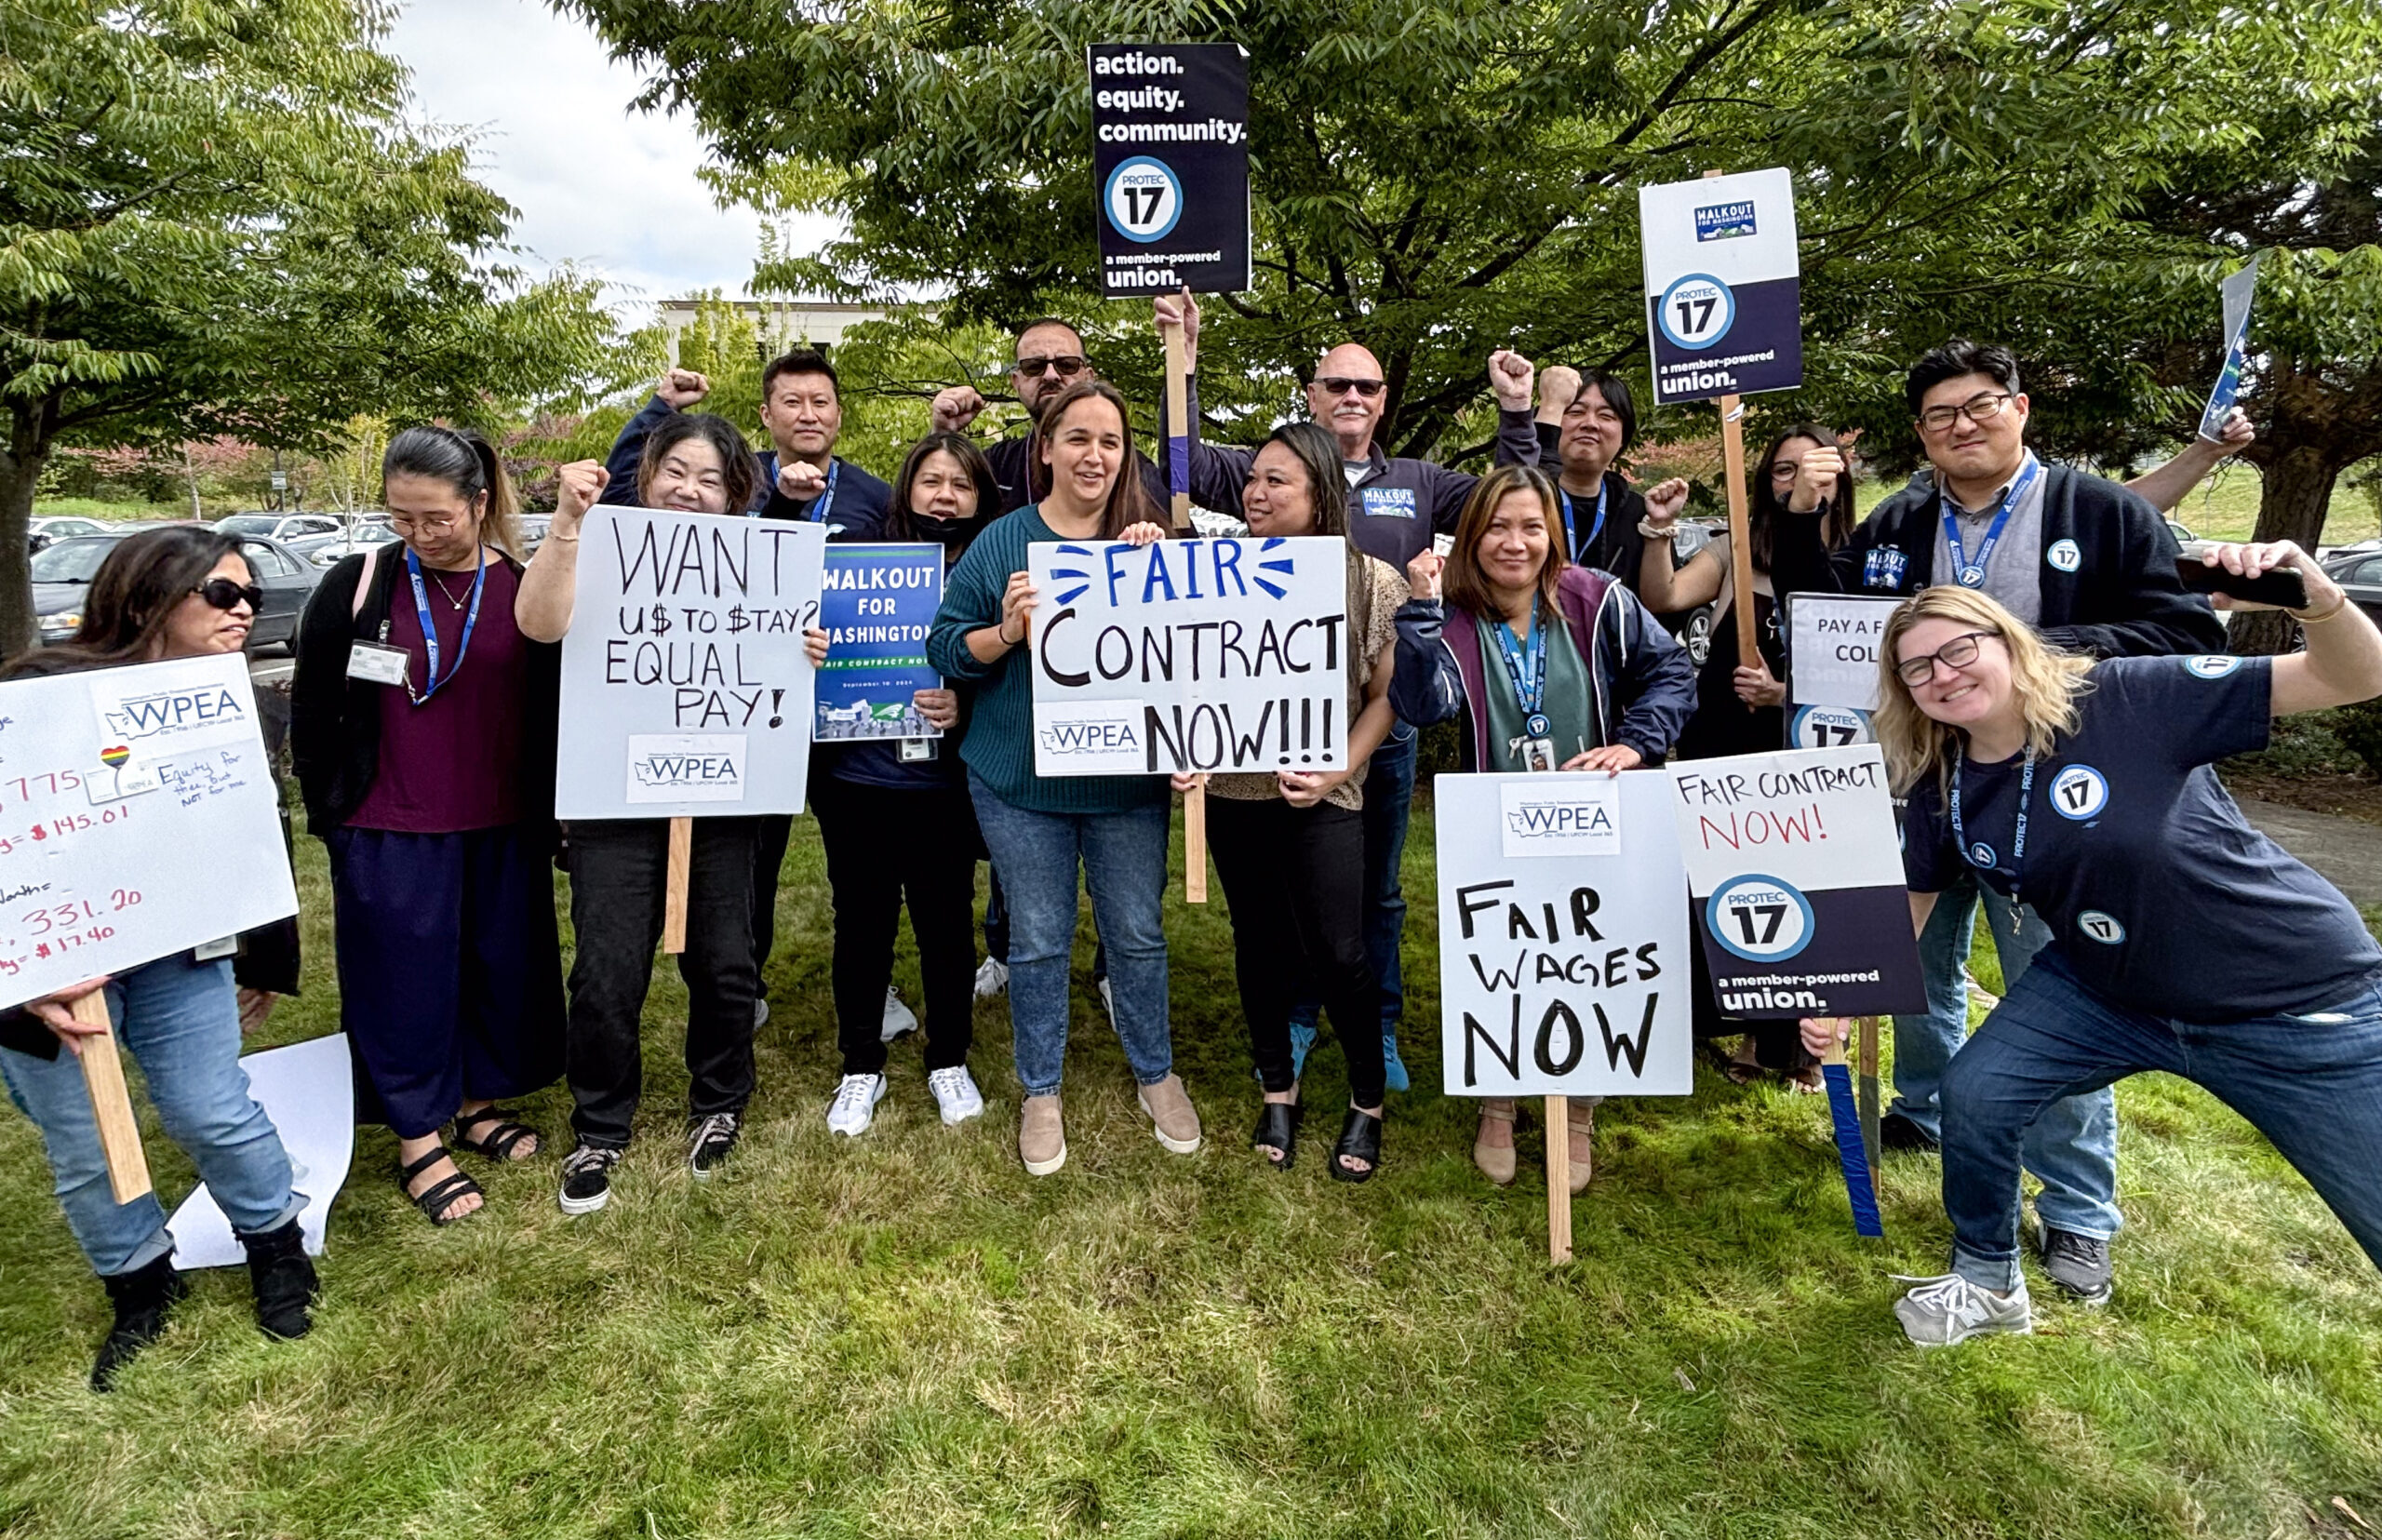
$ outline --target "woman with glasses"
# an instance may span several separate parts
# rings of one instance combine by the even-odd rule
[[[1685,652],[1611,573],[1568,562],[1563,552],[1557,484],[1535,467],[1505,466],[1484,477],[1463,510],[1448,557],[1423,553],[1408,568],[1412,598],[1398,614],[1398,649],[1389,702],[1398,716],[1419,727],[1455,718],[1462,770],[1486,772],[1619,771],[1663,763],[1693,705],[1693,674]],[[1486,1099],[1482,1104],[1474,1160],[1492,1181],[1503,1185],[1516,1177],[1512,1099]],[[1570,1131],[1572,1190],[1587,1185],[1592,1153],[1593,1100],[1572,1100]]]
[[[245,936],[239,957],[177,953],[0,1013],[0,1071],[13,1101],[41,1129],[60,1205],[114,1306],[114,1319],[89,1380],[100,1391],[164,1329],[168,1312],[188,1290],[171,1263],[174,1240],[154,1194],[115,1203],[78,1057],[83,1038],[101,1029],[74,1020],[72,1003],[103,986],[114,1031],[138,1064],[166,1134],[190,1159],[247,1250],[257,1323],[268,1336],[292,1339],[308,1332],[316,1273],[303,1252],[290,1160],[238,1063],[243,1031],[263,1016],[246,984],[251,958]],[[261,596],[234,537],[194,526],[144,531],[117,542],[93,577],[77,636],[9,661],[0,676],[19,678],[241,651],[247,641]]]
[[[2054,1103],[2151,1069],[2188,1078],[2249,1118],[2311,1185],[2378,1265],[2382,1255],[2382,955],[2352,904],[2245,820],[2211,769],[2217,760],[2266,747],[2273,716],[2333,707],[2382,695],[2382,632],[2295,545],[2215,546],[2202,559],[2237,575],[2295,569],[2306,583],[2305,653],[2274,658],[2214,655],[2094,660],[2053,648],[1988,595],[1939,583],[1897,610],[1885,630],[1878,730],[1895,785],[1908,796],[1905,855],[1914,924],[1923,930],[1938,893],[1970,873],[2046,921],[2054,937],[1949,1065],[1944,1089],[1943,1189],[1955,1238],[1948,1274],[1921,1281],[1894,1308],[1908,1336],[1922,1346],[2031,1329],[2030,1298],[2020,1267],[2020,1152],[2027,1129]],[[1809,1022],[1806,1045],[1823,1051],[1840,1024]]]
[[[513,614],[522,578],[513,488],[494,448],[477,435],[426,425],[396,434],[383,457],[384,498],[397,542],[344,558],[316,588],[301,623],[293,691],[296,765],[313,831],[330,852],[342,1022],[357,1063],[361,1119],[386,1123],[397,1139],[397,1184],[431,1223],[443,1226],[479,1210],[484,1190],[457,1166],[441,1131],[452,1121],[453,1145],[492,1161],[528,1159],[540,1137],[499,1103],[551,1083],[562,1071],[563,1010],[551,874],[559,648],[526,638]]]

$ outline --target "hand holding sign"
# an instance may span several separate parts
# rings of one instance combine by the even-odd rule
[[[25,1009],[41,1020],[71,1052],[79,1057],[82,1051],[81,1038],[105,1033],[109,1028],[104,1011],[94,1019],[78,1018],[73,1010],[75,1002],[102,989],[109,981],[107,975],[83,981],[26,1004]]]
[[[1532,406],[1535,368],[1531,360],[1511,350],[1500,349],[1491,354],[1488,363],[1489,382],[1502,409],[1528,411]]]
[[[1185,372],[1195,371],[1197,365],[1197,346],[1199,328],[1199,308],[1187,287],[1178,296],[1161,295],[1154,299],[1154,320],[1162,334],[1168,327],[1179,326],[1183,327],[1183,345]]]

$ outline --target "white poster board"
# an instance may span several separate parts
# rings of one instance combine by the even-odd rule
[[[1917,1012],[1926,1009],[1882,751],[1873,744],[1697,760],[1670,767],[1679,844],[1720,1009],[1725,1015],[1758,1018]]]
[[[231,654],[97,670],[0,683],[0,1006],[13,1006],[101,974],[113,974],[293,915],[298,904],[245,656]]]
[[[816,674],[804,650],[803,631],[818,623],[825,530],[817,523],[598,505],[590,512],[582,530],[572,624],[563,643],[555,816],[566,820],[794,813],[804,808]]]
[[[1434,793],[1439,915],[1443,1088],[1450,1096],[1687,1095],[1693,1090],[1687,891],[1670,809],[1671,784],[1661,773],[1551,773],[1495,775],[1440,774]]]
[[[1798,387],[1802,377],[1799,248],[1791,175],[1785,167],[1639,188],[1645,298],[1655,402],[1664,404]]]
[[[1347,545],[1340,538],[1164,540],[1139,548],[1121,542],[1037,542],[1028,546],[1028,569],[1038,595],[1031,627],[1037,774],[1051,776],[1220,771],[1332,770],[1347,764]]]
[[[1906,600],[1900,596],[1844,596],[1800,593],[1786,596],[1788,631],[1788,699],[1798,704],[1844,707],[1873,714],[1879,706],[1879,652],[1887,621]]]
[[[339,1033],[244,1056],[238,1062],[249,1079],[249,1092],[272,1121],[292,1166],[292,1190],[308,1200],[299,1220],[305,1252],[322,1255],[330,1207],[351,1168],[355,1132],[354,1083],[348,1039]],[[204,1183],[175,1210],[167,1226],[175,1243],[174,1265],[180,1270],[243,1265],[246,1252]]]

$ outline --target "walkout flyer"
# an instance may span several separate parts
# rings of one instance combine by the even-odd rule
[[[820,623],[829,634],[829,656],[818,675],[813,738],[822,742],[870,739],[925,739],[943,735],[917,712],[915,692],[942,687],[941,677],[927,662],[926,640],[942,598],[944,575],[943,547],[930,542],[895,544],[830,543],[824,550]]]

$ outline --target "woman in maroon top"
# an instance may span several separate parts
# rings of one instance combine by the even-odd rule
[[[313,829],[330,852],[343,1021],[358,1068],[359,1113],[398,1135],[399,1185],[435,1224],[446,1225],[480,1208],[485,1194],[455,1166],[440,1132],[452,1119],[456,1145],[494,1160],[534,1155],[539,1137],[495,1103],[553,1082],[562,1070],[563,1008],[550,862],[559,649],[525,639],[513,618],[520,574],[511,486],[492,447],[475,435],[421,426],[397,435],[384,457],[384,499],[400,542],[346,558],[323,580],[301,623],[293,695],[292,747]]]

